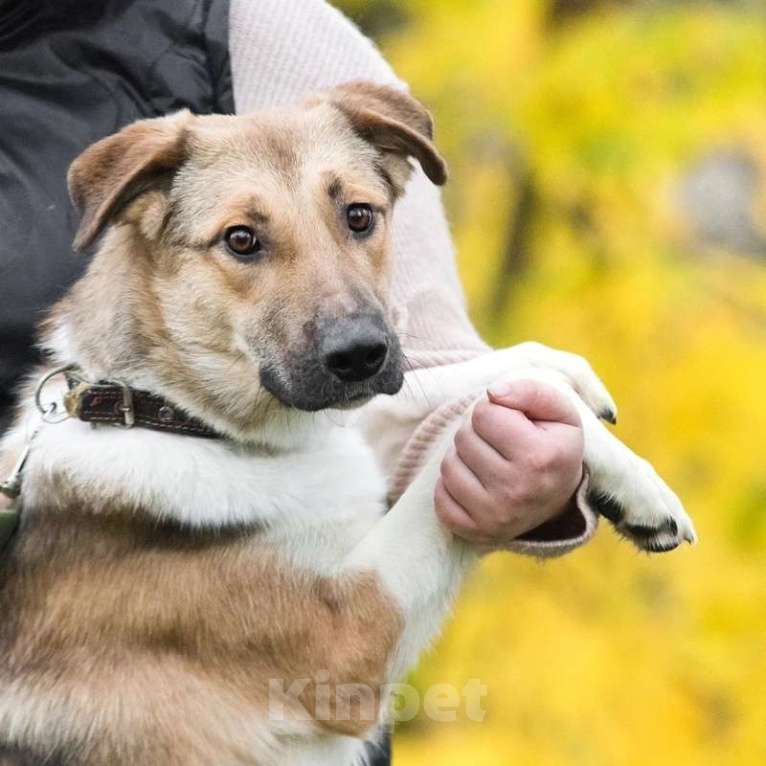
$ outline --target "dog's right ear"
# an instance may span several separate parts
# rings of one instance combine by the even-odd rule
[[[151,186],[158,177],[177,168],[185,160],[186,128],[193,115],[186,109],[169,116],[138,121],[92,145],[76,158],[70,167],[67,177],[70,196],[81,217],[74,241],[74,249],[81,250],[91,245],[118,210]]]

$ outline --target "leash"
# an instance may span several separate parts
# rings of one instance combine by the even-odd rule
[[[7,507],[0,510],[0,554],[14,536],[20,523],[21,515],[21,507],[20,498],[22,483],[22,472],[30,452],[33,440],[41,427],[39,424],[27,439],[21,454],[8,477],[0,483],[0,493],[11,501]]]
[[[18,529],[21,518],[21,503],[20,498],[22,487],[22,478],[23,470],[29,456],[34,439],[44,423],[59,423],[68,418],[68,415],[60,414],[59,405],[53,400],[46,405],[42,403],[43,390],[48,381],[55,376],[62,373],[65,368],[59,368],[42,377],[35,391],[34,400],[42,421],[36,425],[27,437],[21,453],[10,473],[6,479],[0,482],[0,493],[11,501],[7,507],[0,510],[0,553],[12,539]]]

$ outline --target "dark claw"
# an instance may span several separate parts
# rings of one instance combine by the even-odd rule
[[[617,425],[617,418],[616,414],[613,410],[609,409],[604,409],[599,414],[599,418],[613,425]]]

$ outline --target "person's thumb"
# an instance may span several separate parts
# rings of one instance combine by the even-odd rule
[[[491,385],[487,392],[489,400],[496,404],[522,411],[531,421],[547,421],[563,423],[568,425],[581,426],[581,419],[576,409],[563,393],[559,391],[552,385],[531,379],[522,379],[511,381],[499,381]]]

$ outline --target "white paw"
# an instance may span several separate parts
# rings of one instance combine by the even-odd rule
[[[623,454],[619,468],[615,467],[605,475],[591,477],[588,499],[594,509],[609,520],[618,532],[633,542],[639,549],[651,552],[664,552],[672,550],[685,541],[693,544],[697,539],[693,524],[676,495],[659,476],[651,465],[626,449],[629,459]]]
[[[584,358],[575,354],[554,349],[536,342],[526,342],[512,347],[507,351],[521,357],[530,366],[555,370],[561,373],[590,409],[600,418],[614,424],[617,418],[617,406],[605,386]]]

